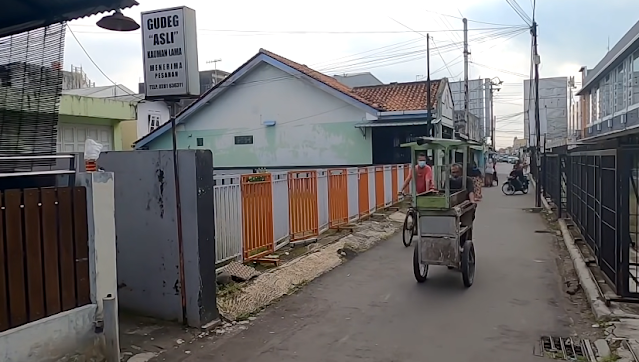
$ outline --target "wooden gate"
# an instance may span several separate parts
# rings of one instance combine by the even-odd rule
[[[0,192],[0,332],[68,310],[91,303],[90,296],[89,261],[86,192],[85,187],[70,187],[66,188],[18,189]]]

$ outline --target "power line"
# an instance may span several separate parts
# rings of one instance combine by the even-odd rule
[[[108,76],[106,74],[97,64],[89,54],[88,52],[79,40],[71,28],[67,25],[67,27],[69,31],[75,40],[87,57],[91,62],[103,76],[117,87],[129,95],[134,96],[140,100],[143,100],[143,98],[138,97],[137,94],[132,93],[128,90],[115,82]]]
[[[523,19],[526,24],[530,26],[532,24],[532,20],[521,7],[517,2],[516,0],[506,0],[507,4]]]
[[[312,34],[331,35],[346,35],[351,34],[355,35],[360,34],[407,34],[413,32],[405,30],[403,31],[398,30],[390,31],[381,30],[361,31],[315,31],[293,30],[277,31],[255,30],[223,29],[203,29],[201,28],[196,31],[220,33],[227,33],[227,35],[234,36],[233,34],[239,34],[235,36],[281,35],[308,35]],[[502,30],[507,29],[521,29],[525,27],[521,25],[514,26],[481,27],[479,28],[467,29],[471,31]],[[463,32],[463,29],[439,29],[437,30],[420,30],[418,31],[424,33],[429,32]],[[77,33],[96,34],[107,34],[114,35],[114,32],[104,31],[86,31],[82,30]],[[119,34],[129,34],[139,36],[137,31],[122,33],[116,33]],[[81,26],[86,26],[82,24],[75,24],[74,27]]]
[[[480,67],[489,69],[505,73],[521,77],[525,78],[529,77],[527,75],[520,73],[512,71],[506,70],[485,65],[478,63],[474,62],[472,63]]]
[[[514,27],[519,27],[522,25],[503,24],[487,22],[479,21],[475,20],[467,19],[468,22],[471,22],[479,24],[491,25],[495,26]],[[459,20],[463,20],[463,17],[458,17],[453,15],[445,14],[430,10],[426,10],[426,12],[428,12],[436,14],[447,17],[454,18]]]
[[[435,42],[433,37],[430,37],[430,38],[433,42],[434,43],[436,52],[437,52],[449,73],[452,79],[453,75],[448,66],[441,53],[437,48],[437,44]],[[391,20],[392,20],[412,31],[422,36],[424,36],[424,35],[414,30],[408,26],[402,23],[395,19],[391,18]],[[428,38],[429,36],[427,33],[426,38]]]

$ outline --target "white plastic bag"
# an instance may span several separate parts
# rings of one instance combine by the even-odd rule
[[[91,160],[95,161],[98,159],[100,154],[103,147],[103,145],[91,139],[87,139],[85,142],[84,159],[87,160]]]

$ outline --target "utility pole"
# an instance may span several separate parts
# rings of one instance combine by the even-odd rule
[[[491,129],[491,145],[494,151],[498,150],[497,149],[495,143],[495,127],[496,119],[494,115],[494,84],[491,79],[490,88],[490,101]]]
[[[435,137],[433,130],[432,124],[432,120],[431,89],[430,66],[430,46],[429,48],[430,40],[430,36],[427,32],[426,36],[427,44],[427,104],[427,109],[428,113],[427,118],[427,136],[431,137]]]
[[[490,104],[491,110],[490,115],[491,113],[491,146],[495,152],[497,150],[496,145],[496,117],[494,114],[494,91],[500,91],[499,86],[503,84],[503,82],[499,77],[495,77],[490,80]]]
[[[543,186],[543,181],[540,176],[541,174],[541,164],[540,133],[540,123],[539,100],[539,65],[540,61],[538,53],[537,23],[533,20],[531,31],[533,39],[533,51],[534,73],[534,81],[535,103],[534,113],[535,121],[535,159],[534,157],[536,172],[536,181],[537,181],[535,207],[541,207],[541,199],[542,195],[541,191]]]
[[[463,37],[464,43],[463,47],[464,65],[464,120],[465,124],[464,127],[468,128],[469,120],[469,83],[468,76],[469,78],[468,65],[468,55],[470,54],[468,50],[468,32],[467,19],[463,17]]]

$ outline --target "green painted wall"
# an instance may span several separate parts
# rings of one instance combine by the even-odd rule
[[[177,144],[179,149],[210,149],[213,154],[215,167],[257,167],[265,165],[263,160],[281,158],[276,155],[282,152],[291,152],[295,158],[297,152],[309,152],[303,145],[290,138],[291,132],[278,132],[277,126],[265,128],[259,132],[253,129],[246,130],[246,134],[253,134],[255,145],[240,145],[230,144],[229,139],[234,142],[234,135],[242,135],[242,129],[229,129],[198,131],[177,131]],[[370,164],[372,160],[372,150],[369,129],[366,139],[354,126],[356,122],[331,123],[297,126],[305,128],[303,132],[307,134],[326,135],[339,138],[341,142],[326,142],[323,147],[320,141],[315,143],[311,152],[317,153],[319,161],[323,152],[339,153],[342,157],[344,165]],[[157,150],[172,149],[172,141],[171,132],[167,132],[150,144],[150,149]],[[203,146],[197,147],[197,138],[203,138]],[[275,166],[305,166],[305,165],[277,165]]]
[[[119,101],[101,98],[84,97],[72,95],[62,95],[60,101],[59,114],[64,115],[79,116],[83,117],[100,118],[118,120],[132,120],[137,118],[136,115],[135,105],[130,102]]]

